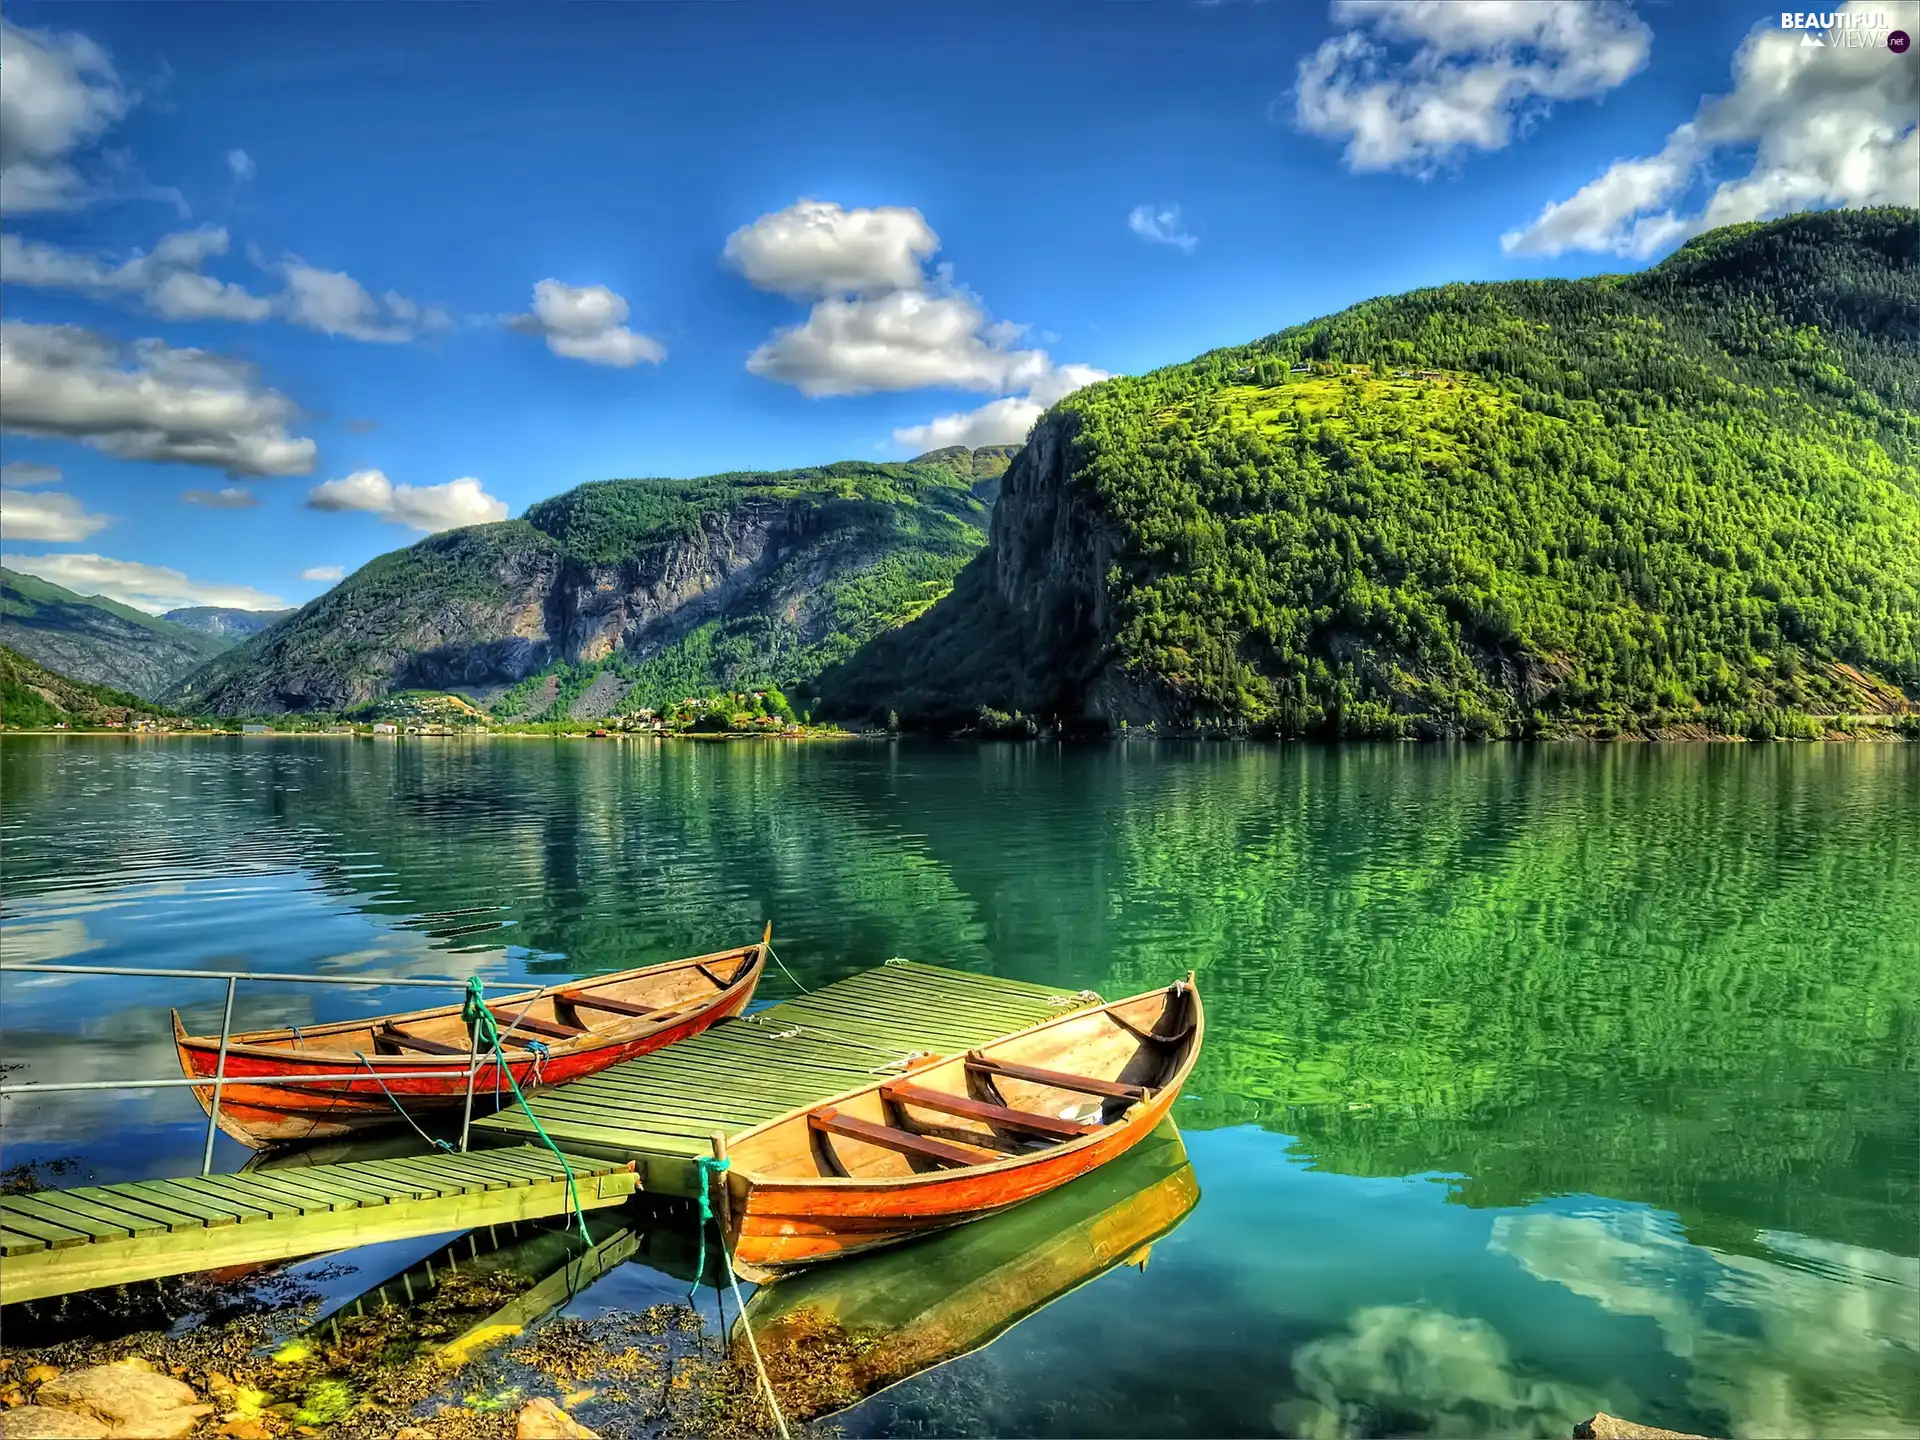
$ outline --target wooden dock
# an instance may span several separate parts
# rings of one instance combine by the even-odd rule
[[[915,1053],[952,1054],[1059,1014],[1085,1001],[1085,994],[907,961],[888,963],[591,1076],[530,1095],[530,1107],[554,1142],[570,1152],[636,1163],[648,1193],[685,1196],[694,1194],[696,1157],[709,1154],[714,1131],[736,1134],[785,1113],[871,1082]],[[475,1122],[475,1131],[521,1143],[533,1134],[525,1115],[515,1108]]]
[[[506,1149],[79,1188],[0,1197],[0,1302],[13,1303],[85,1289],[515,1221],[568,1215],[571,1209],[564,1170],[551,1150],[517,1145]],[[622,1203],[634,1192],[638,1176],[622,1164],[583,1158],[572,1161],[580,1205],[589,1210]]]
[[[696,1157],[710,1153],[713,1132],[732,1134],[865,1084],[917,1054],[951,1054],[1062,1013],[1088,995],[905,961],[893,961],[584,1079],[532,1092],[528,1102],[551,1139],[570,1157],[584,1209],[620,1204],[640,1186],[654,1194],[692,1196]],[[565,1175],[552,1151],[535,1144],[527,1117],[514,1107],[474,1123],[474,1143],[501,1148],[0,1196],[0,1303],[30,1300],[84,1289],[570,1213]]]

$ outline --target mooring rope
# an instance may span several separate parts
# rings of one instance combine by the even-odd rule
[[[720,1266],[733,1296],[740,1325],[746,1337],[764,1396],[781,1440],[791,1440],[768,1372],[749,1321],[726,1246],[726,1237],[719,1230],[711,1199],[714,1179],[730,1168],[730,1160],[724,1157],[700,1156],[696,1158],[696,1196],[699,1210],[697,1259],[694,1279],[688,1295],[690,1303],[696,1294],[705,1268],[706,1231],[710,1222],[715,1226]],[[725,1347],[724,1312],[722,1308],[723,1332],[719,1340]]]
[[[421,1138],[446,1153],[455,1153],[455,1148],[445,1140],[434,1137],[424,1130],[405,1109],[387,1086],[370,1059],[362,1052],[355,1051],[356,1056],[367,1068],[370,1075],[394,1108]]]
[[[538,1137],[560,1162],[566,1177],[569,1201],[582,1239],[590,1247],[592,1242],[579,1198],[577,1181],[568,1159],[546,1132],[532,1111],[507,1059],[497,1020],[485,1004],[483,981],[475,974],[469,977],[462,1015],[463,1020],[493,1052],[495,1058],[497,1094],[499,1072],[503,1071],[522,1110]],[[536,1057],[535,1069],[538,1074],[541,1057]]]
[[[803,993],[813,993],[798,980],[780,958],[774,950],[770,943],[766,943],[767,952],[791,982]]]

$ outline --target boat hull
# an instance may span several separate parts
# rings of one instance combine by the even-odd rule
[[[355,1136],[376,1129],[441,1119],[465,1109],[468,1094],[468,1055],[369,1055],[314,1048],[293,1050],[246,1043],[246,1037],[234,1037],[227,1052],[216,1123],[233,1138],[254,1149]],[[482,1060],[472,1086],[474,1115],[482,1115],[513,1099],[508,1075],[523,1091],[576,1080],[691,1037],[747,1008],[766,964],[764,948],[750,967],[708,1006],[642,1033],[611,1033],[543,1047],[545,1054],[522,1047]],[[175,1014],[176,1050],[186,1077],[213,1079],[221,1065],[217,1038],[186,1035]],[[191,1087],[203,1110],[213,1111],[213,1086]],[[276,1082],[276,1076],[339,1076],[296,1084]],[[405,1072],[405,1078],[388,1078],[381,1072]]]
[[[990,1216],[1050,1192],[1116,1159],[1147,1138],[1170,1112],[1198,1051],[1198,995],[1192,997],[1197,1030],[1189,1058],[1169,1082],[1130,1106],[1122,1116],[1079,1141],[993,1164],[867,1179],[844,1176],[779,1176],[737,1167],[727,1175],[733,1261],[739,1274],[761,1283],[811,1265],[868,1252]]]
[[[224,1132],[252,1148],[344,1137],[403,1123],[395,1102],[418,1120],[463,1108],[467,1091],[465,1058],[439,1063],[420,1057],[408,1057],[406,1070],[446,1069],[445,1076],[381,1081],[363,1065],[318,1062],[306,1056],[292,1063],[229,1053],[218,1122]],[[575,1080],[690,1037],[743,1010],[751,994],[639,1039],[534,1061],[483,1064],[474,1081],[475,1115],[484,1114],[512,1100],[509,1071],[523,1090]],[[189,1078],[213,1077],[218,1065],[218,1045],[180,1043],[181,1064]],[[275,1074],[337,1074],[341,1081],[275,1086]],[[204,1110],[212,1108],[212,1085],[192,1089]]]

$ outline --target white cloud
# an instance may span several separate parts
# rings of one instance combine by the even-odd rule
[[[267,318],[275,310],[272,300],[251,294],[243,287],[200,274],[205,260],[228,252],[228,232],[217,226],[164,236],[149,253],[139,253],[115,266],[84,254],[9,234],[0,236],[0,279],[7,283],[74,290],[98,297],[126,295],[140,299],[156,314],[175,320],[222,319],[251,322]]]
[[[1189,255],[1199,243],[1198,238],[1185,229],[1178,204],[1159,209],[1146,203],[1134,207],[1129,214],[1128,226],[1133,233],[1151,242],[1176,248]]]
[[[923,451],[958,445],[969,447],[1023,443],[1032,426],[1049,407],[1067,394],[1110,377],[1108,373],[1089,366],[1072,364],[1056,367],[1025,395],[1000,398],[972,411],[943,415],[925,424],[894,430],[894,441]]]
[[[329,334],[374,342],[398,343],[410,340],[423,331],[447,328],[451,318],[439,308],[425,308],[390,290],[377,299],[350,275],[317,269],[292,256],[280,266],[287,285],[275,308],[291,322]]]
[[[183,502],[209,508],[224,509],[243,509],[256,507],[259,503],[258,497],[245,486],[228,486],[215,490],[192,488],[182,493]]]
[[[818,298],[849,294],[872,294],[920,288],[923,262],[938,250],[941,242],[917,209],[898,207],[847,210],[836,204],[804,198],[785,209],[765,215],[733,232],[725,244],[724,257],[758,288],[799,298]]]
[[[205,263],[230,251],[230,238],[225,228],[209,226],[165,236],[149,251],[118,262],[9,234],[0,235],[0,282],[75,291],[99,298],[129,297],[166,319],[258,322],[275,317],[325,333],[376,342],[401,342],[452,323],[443,310],[421,305],[392,291],[377,299],[349,274],[319,270],[291,256],[276,267],[285,284],[278,295],[263,296],[202,273]]]
[[[172,609],[206,605],[258,610],[284,609],[284,599],[246,586],[199,582],[174,569],[89,554],[26,555],[9,552],[0,557],[8,567],[63,586],[83,595],[101,595],[155,615]]]
[[[63,477],[63,473],[57,466],[36,462],[19,461],[0,464],[0,485],[15,489],[58,483]]]
[[[298,410],[284,395],[259,385],[252,367],[206,350],[171,347],[154,338],[124,344],[78,327],[0,321],[0,428],[15,433],[73,439],[121,458],[203,465],[237,476],[304,474],[312,470],[317,448],[312,438],[289,436],[286,427]]]
[[[1693,119],[1672,132],[1656,156],[1621,160],[1566,200],[1549,204],[1530,225],[1502,236],[1503,247],[1511,253],[1555,255],[1571,250],[1604,251],[1642,259],[1705,229],[1827,205],[1914,204],[1920,187],[1920,68],[1879,44],[1802,46],[1802,32],[1781,30],[1771,18],[1752,30],[1733,58],[1733,91],[1704,99]],[[1730,155],[1751,156],[1744,173],[1720,184],[1697,214],[1681,214],[1677,203],[1718,158]],[[1909,0],[1851,0],[1840,12],[1885,15],[1890,28],[1920,29],[1920,6]]]
[[[522,332],[542,335],[553,354],[596,364],[627,368],[642,362],[657,364],[666,357],[665,347],[651,337],[627,329],[628,302],[604,285],[574,287],[548,277],[535,284],[532,313],[509,319],[509,326]]]
[[[1017,331],[989,325],[982,309],[969,296],[900,289],[874,298],[831,298],[817,302],[805,323],[781,330],[755,350],[746,364],[750,372],[794,386],[809,396],[851,395],[939,386],[988,391],[1021,389],[1047,374],[1052,365],[1044,350],[1014,350],[1006,343]]]
[[[225,159],[229,170],[236,183],[243,184],[252,181],[258,172],[253,158],[243,149],[236,148],[227,152]]]
[[[1302,131],[1345,141],[1344,161],[1355,171],[1406,168],[1426,174],[1464,149],[1501,150],[1553,101],[1600,98],[1646,65],[1652,32],[1619,0],[1336,0],[1331,12],[1334,24],[1348,27],[1300,62],[1294,94],[1294,122]],[[1411,57],[1392,60],[1388,45],[1414,46]]]
[[[485,493],[477,479],[464,477],[436,486],[395,485],[380,470],[363,470],[319,485],[308,493],[308,507],[329,512],[357,511],[374,514],[391,523],[406,525],[426,533],[506,519],[509,510],[505,503]]]
[[[344,579],[345,571],[343,567],[335,565],[311,567],[302,571],[299,577],[305,581],[331,583]]]
[[[894,207],[849,211],[828,202],[805,199],[737,230],[727,241],[725,257],[760,288],[814,301],[805,321],[779,330],[749,355],[747,370],[817,398],[936,387],[1001,393],[1006,398],[894,432],[895,442],[932,447],[1018,442],[1047,404],[1106,374],[1082,365],[1057,366],[1043,348],[1017,348],[1027,328],[1004,321],[991,322],[981,301],[955,283],[950,266],[941,265],[929,276],[923,265],[941,243],[918,211]]]
[[[0,69],[6,80],[0,87],[0,211],[15,213],[73,208],[87,200],[88,187],[70,162],[74,152],[93,140],[127,112],[131,100],[103,51],[81,34],[25,30],[0,19]]]
[[[11,541],[73,542],[83,540],[112,524],[115,517],[87,512],[78,497],[55,491],[30,491],[0,487],[0,539]]]

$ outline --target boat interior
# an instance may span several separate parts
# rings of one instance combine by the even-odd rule
[[[530,1041],[549,1047],[655,1029],[701,1010],[747,977],[762,949],[755,945],[637,970],[508,995],[488,1001],[506,1048],[525,1048]],[[459,1004],[373,1019],[236,1034],[232,1045],[299,1053],[336,1052],[349,1061],[362,1054],[383,1058],[459,1057],[464,1064],[470,1042]],[[201,1044],[217,1044],[217,1038],[197,1037]]]
[[[1183,1075],[1199,1042],[1200,1006],[1190,983],[1181,984],[1064,1018],[955,1056],[935,1059],[831,1102],[780,1119],[733,1141],[732,1165],[759,1178],[884,1179],[955,1169],[1022,1157],[1095,1134]]]

